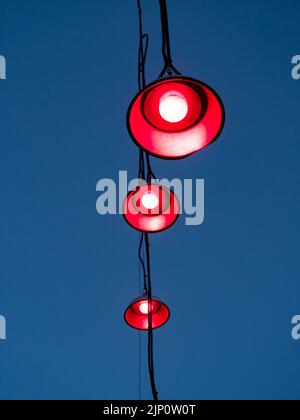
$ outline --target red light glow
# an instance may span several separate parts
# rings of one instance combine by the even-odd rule
[[[202,82],[181,76],[159,80],[148,86],[134,98],[128,110],[127,121],[128,130],[134,142],[149,153],[158,157],[175,159],[182,158],[201,150],[217,139],[223,129],[225,118],[225,111],[222,101],[214,90]]]
[[[130,327],[140,330],[148,330],[149,326],[149,317],[148,313],[149,309],[149,302],[146,296],[144,295],[134,300],[131,304],[130,304],[125,312],[125,320]],[[152,300],[152,328],[155,329],[162,327],[169,319],[170,315],[170,311],[166,304],[163,303],[159,298],[153,297]]]
[[[144,185],[129,193],[125,200],[123,207],[123,211],[125,219],[131,227],[143,232],[154,233],[165,230],[173,225],[179,216],[180,212],[180,207],[179,202],[173,192],[164,187],[157,185]]]

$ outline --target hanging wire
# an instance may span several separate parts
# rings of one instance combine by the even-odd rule
[[[143,400],[142,399],[142,356],[141,358],[142,352],[142,333],[143,332],[139,331],[138,341],[139,355],[138,365],[139,377],[138,394],[139,392],[139,401]]]
[[[158,393],[156,387],[155,379],[154,360],[154,356],[153,349],[154,345],[153,340],[154,342],[153,333],[153,322],[152,324],[153,319],[152,315],[153,307],[152,295],[151,274],[150,249],[149,234],[145,232],[145,243],[147,263],[147,274],[148,284],[147,282],[148,290],[148,361],[150,380],[153,397],[154,401],[158,401]]]
[[[142,233],[141,236],[139,246],[139,256],[140,266],[142,267],[143,277],[143,287],[142,294],[147,294],[148,292],[148,277],[146,269],[145,261],[144,260],[144,256],[142,255],[144,242],[144,233]]]
[[[142,360],[142,331],[139,331],[138,340],[139,355],[138,366],[138,370],[139,374],[138,379],[138,385],[139,401],[143,400],[142,399],[142,365],[143,367]],[[139,280],[138,295],[142,295],[142,269],[140,261],[139,261],[138,265],[139,275]]]
[[[137,0],[139,20],[139,42],[138,65],[138,81],[139,91],[142,91],[146,86],[146,76],[145,71],[147,56],[149,45],[149,35],[143,31],[143,18],[142,13],[141,0]],[[139,154],[139,179],[147,180],[150,184],[151,179],[156,179],[155,175],[153,172],[151,165],[149,154],[140,149]],[[145,170],[145,158],[147,165],[147,175],[146,177]]]
[[[148,332],[148,364],[151,387],[154,400],[158,401],[158,393],[156,389],[154,369],[153,342],[152,313],[152,289],[151,278],[150,255],[150,248],[149,237],[147,233],[141,233],[138,251],[139,260],[143,275],[143,294],[147,295],[149,307],[148,316],[148,321],[149,325]],[[149,44],[149,35],[144,33],[143,26],[141,0],[137,0],[139,20],[139,43],[138,66],[138,81],[139,91],[142,91],[146,86],[146,81],[145,68]],[[146,181],[149,185],[156,178],[151,166],[151,163],[149,154],[140,148],[139,153],[139,179]],[[141,388],[141,361],[139,364],[139,373],[140,377],[139,382],[140,390]],[[141,341],[139,341],[139,356],[141,359]],[[143,253],[144,250],[146,257],[146,263]]]
[[[167,74],[172,76],[172,74],[181,75],[181,74],[176,68],[173,64],[172,56],[171,52],[170,37],[167,6],[166,0],[159,0],[161,16],[162,36],[162,53],[164,61],[164,67],[159,76],[159,77],[163,77]]]
[[[146,62],[149,43],[149,34],[144,34],[143,30],[142,9],[140,0],[137,0],[138,11],[139,19],[139,41],[138,64],[138,82],[139,92],[145,88],[146,84],[145,68]],[[140,148],[139,155],[139,173],[138,175],[139,179],[145,179],[145,170],[144,151]]]
[[[145,67],[146,63],[148,49],[149,43],[149,35],[143,32],[143,27],[142,12],[141,1],[137,0],[139,19],[139,49],[138,72],[138,76],[139,90],[141,91],[146,85]]]

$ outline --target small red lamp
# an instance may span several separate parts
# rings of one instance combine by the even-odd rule
[[[172,226],[176,221],[179,216],[180,210],[179,202],[173,192],[162,186],[154,184],[149,185],[143,185],[138,187],[133,191],[129,193],[125,200],[123,207],[124,218],[130,226],[142,232],[151,233],[155,233],[163,231]]]
[[[149,317],[150,303],[147,296],[145,294],[133,300],[126,310],[124,315],[126,323],[131,327],[135,329],[140,330],[147,331],[149,328]],[[156,297],[152,297],[152,328],[157,329],[161,327],[167,323],[170,317],[170,311],[166,304],[162,302],[162,300]]]
[[[216,140],[223,130],[225,119],[225,110],[222,101],[216,92],[210,87],[202,82],[183,76],[177,76],[159,80],[149,85],[134,98],[129,108],[127,116],[127,127],[132,139],[140,147],[149,153],[159,158],[177,159],[186,157],[204,148]]]

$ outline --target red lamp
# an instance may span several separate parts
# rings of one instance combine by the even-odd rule
[[[126,323],[131,327],[135,329],[142,330],[148,330],[149,326],[149,317],[150,303],[148,299],[147,295],[142,295],[134,300],[127,308],[124,315]],[[152,299],[152,328],[157,329],[161,327],[166,324],[170,317],[170,311],[166,304],[163,303],[161,299],[154,297]]]
[[[138,186],[135,190],[129,193],[124,202],[123,211],[125,219],[130,226],[140,231],[150,233],[155,233],[163,231],[172,226],[176,221],[179,216],[180,210],[179,202],[173,192],[162,186],[154,184]]]
[[[178,76],[159,80],[149,85],[134,98],[129,108],[127,116],[127,126],[132,139],[140,147],[152,155],[162,158],[176,159],[185,157],[203,149],[217,139],[223,130],[225,119],[225,110],[222,101],[217,93],[212,88],[200,81],[182,76]]]

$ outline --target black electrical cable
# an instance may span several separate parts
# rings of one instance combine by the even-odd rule
[[[140,0],[137,0],[138,11],[139,19],[139,41],[138,64],[138,82],[139,92],[145,88],[146,84],[145,67],[147,56],[149,42],[149,38],[148,34],[144,34],[143,30],[142,9]],[[139,179],[145,179],[145,170],[144,151],[140,148],[139,155]]]
[[[149,44],[149,35],[143,32],[143,24],[142,13],[141,0],[137,0],[139,20],[139,43],[138,66],[138,81],[139,91],[142,91],[146,86],[146,80],[145,69],[146,63]],[[151,182],[151,179],[156,179],[151,166],[150,157],[148,153],[140,149],[139,164],[139,178],[144,180],[146,179],[145,172],[145,157],[147,164],[147,182]]]
[[[141,236],[139,246],[139,258],[140,264],[142,268],[143,274],[143,293],[147,294],[148,292],[148,284],[147,286],[148,278],[146,268],[143,256],[142,255],[143,246],[144,242],[144,233],[142,233]]]
[[[154,400],[158,401],[158,393],[156,387],[154,369],[153,340],[152,313],[152,292],[151,275],[150,252],[150,248],[149,235],[146,233],[142,233],[140,238],[138,255],[143,272],[144,284],[144,293],[147,295],[149,308],[148,315],[148,364],[151,387]],[[141,1],[137,0],[139,20],[139,43],[138,66],[138,81],[139,91],[143,90],[146,86],[145,68],[149,43],[149,38],[148,34],[144,34],[143,29],[142,12]],[[151,163],[149,154],[140,149],[139,154],[139,179],[151,183],[152,179],[156,179],[151,166]],[[143,246],[145,250],[147,263],[146,265],[142,254]],[[145,172],[145,159],[147,166],[147,176]],[[140,373],[140,384],[141,382],[141,369],[139,369]],[[139,351],[141,354],[141,345],[139,345]]]
[[[158,401],[158,393],[156,387],[155,379],[154,362],[153,345],[154,347],[153,340],[153,333],[152,312],[153,308],[152,299],[151,271],[150,254],[150,249],[149,234],[145,232],[146,259],[147,257],[147,276],[148,284],[147,282],[148,290],[148,348],[148,360],[150,380],[153,397],[154,401]]]
[[[164,61],[164,67],[159,76],[160,77],[166,76],[164,74],[172,75],[173,73],[177,75],[182,75],[173,64],[170,41],[169,23],[168,16],[167,5],[166,0],[159,0],[161,16],[162,36],[162,53]]]
[[[138,358],[138,387],[139,401],[143,400],[142,399],[142,333],[143,332],[139,331],[138,340],[138,353],[139,357]],[[139,296],[142,292],[142,271],[140,261],[138,262],[139,280],[138,294]]]
[[[139,51],[138,72],[138,76],[139,90],[141,91],[146,85],[145,68],[148,49],[149,43],[149,35],[143,32],[142,9],[140,0],[137,0],[139,19]]]
[[[151,184],[153,180],[157,180],[157,179],[152,169],[151,164],[150,157],[148,153],[146,153],[147,170],[147,183]]]

